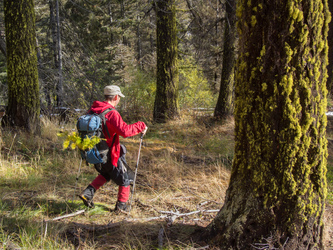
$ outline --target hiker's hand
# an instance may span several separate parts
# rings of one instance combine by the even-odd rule
[[[142,131],[142,135],[143,137],[146,133],[148,129],[147,125],[144,130]]]

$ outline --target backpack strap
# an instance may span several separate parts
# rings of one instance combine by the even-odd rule
[[[106,130],[108,134],[109,138],[111,137],[107,128],[106,123],[106,119],[105,117],[107,113],[113,110],[116,110],[112,108],[108,108],[110,109],[107,109],[101,113],[101,116],[103,117],[101,117],[103,121],[103,126],[106,127]],[[111,144],[110,148],[111,150],[115,142],[116,136],[117,134],[115,133],[113,137],[112,143]]]
[[[103,128],[105,129],[107,133],[109,138],[111,137],[106,125],[106,117],[105,119],[106,114],[113,110],[116,110],[112,108],[109,108],[105,110],[101,113],[99,115],[102,120],[103,124]],[[111,146],[112,148],[112,145]]]
[[[111,150],[112,148],[116,138],[116,132],[115,134],[112,141],[110,148]]]

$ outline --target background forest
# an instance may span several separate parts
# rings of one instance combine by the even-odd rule
[[[56,1],[36,0],[35,4],[38,50],[38,61],[41,101],[42,110],[46,110],[55,107],[64,107],[86,109],[94,100],[102,98],[101,91],[106,84],[118,84],[123,88],[126,96],[122,105],[126,112],[146,114],[147,119],[153,110],[154,96],[156,85],[156,32],[155,13],[151,1],[104,1],[98,0],[86,1]],[[224,4],[220,1],[178,1],[177,6],[177,17],[179,48],[180,83],[179,90],[179,104],[181,109],[192,108],[214,108],[219,88],[221,71],[222,33],[224,23],[223,14]],[[1,91],[0,102],[2,106],[6,104],[7,91],[5,57],[3,52],[0,59],[1,65]],[[1,18],[1,38],[4,43],[3,12]],[[59,4],[57,13],[57,2]]]

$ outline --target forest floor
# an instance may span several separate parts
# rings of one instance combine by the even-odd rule
[[[132,209],[129,214],[115,212],[114,208],[117,198],[117,186],[110,182],[97,191],[94,198],[95,208],[87,210],[76,196],[97,176],[94,167],[81,164],[77,150],[62,150],[62,140],[56,137],[60,127],[47,120],[43,121],[43,137],[33,139],[22,133],[11,130],[3,130],[0,145],[0,248],[7,249],[158,249],[215,249],[205,242],[191,237],[196,230],[202,230],[209,225],[223,204],[230,176],[231,161],[233,157],[234,139],[234,123],[231,118],[222,124],[210,123],[207,117],[187,116],[171,123],[151,125],[144,139],[141,151],[135,192],[133,196]],[[329,189],[325,217],[325,249],[333,249],[333,144],[329,143],[328,185]],[[139,145],[139,136],[120,140],[128,148],[127,160],[130,166],[135,166]],[[68,124],[62,129],[69,130],[76,128],[74,124]]]

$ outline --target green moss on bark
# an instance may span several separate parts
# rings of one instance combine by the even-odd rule
[[[287,241],[287,249],[305,249],[320,245],[322,241],[322,221],[326,191],[326,165],[327,153],[325,108],[326,104],[327,29],[330,18],[326,0],[296,1],[297,0],[263,2],[259,0],[240,0],[238,4],[237,13],[239,20],[238,25],[240,37],[240,53],[236,78],[235,127],[236,145],[231,178],[225,205],[209,228],[212,238],[223,248],[246,249],[252,244],[261,242],[271,235],[276,236],[275,247],[280,247]],[[254,20],[262,25],[248,26]]]
[[[165,1],[157,1],[155,4],[157,16],[157,24],[156,28],[157,38],[157,85],[154,109],[154,120],[158,122],[164,122],[168,120],[173,119],[178,116],[178,62],[177,58],[178,54],[177,29],[176,24],[176,9],[174,0],[169,0]]]
[[[4,5],[6,32],[7,61],[8,75],[8,87],[9,87],[7,120],[9,125],[21,127],[26,129],[31,132],[39,132],[39,114],[40,110],[37,59],[35,25],[34,0],[19,0],[15,1],[5,0]]]

